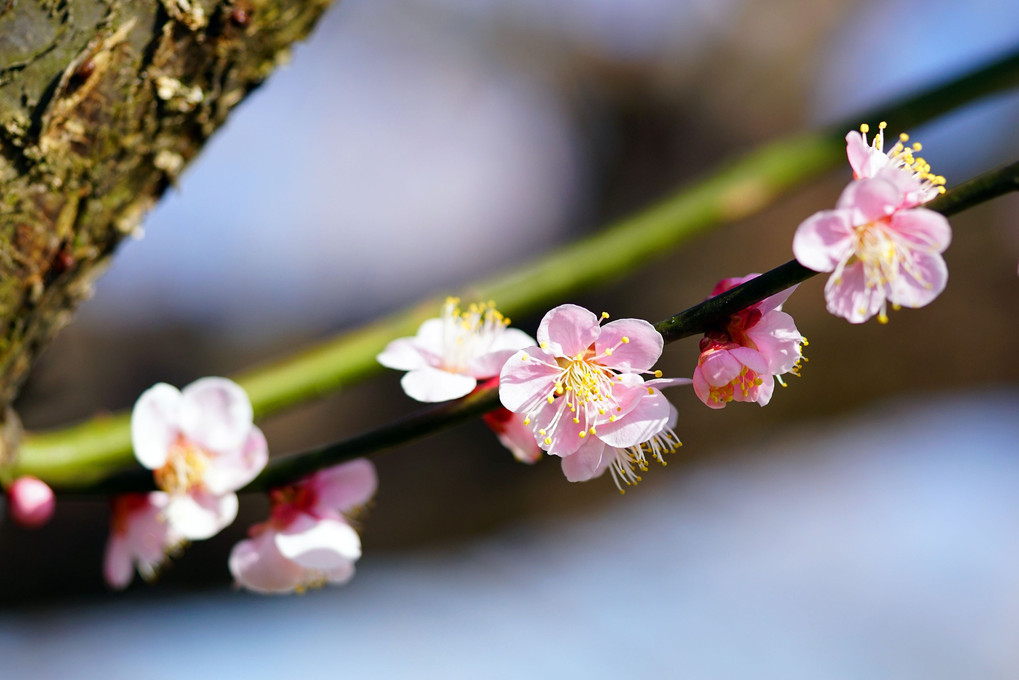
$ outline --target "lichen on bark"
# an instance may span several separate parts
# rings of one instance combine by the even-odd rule
[[[286,58],[290,44],[306,36],[330,0],[167,0],[147,2],[122,0],[0,0],[0,412],[7,410],[40,350],[67,321],[78,303],[90,294],[92,283],[122,239],[137,232],[143,216],[241,100]]]

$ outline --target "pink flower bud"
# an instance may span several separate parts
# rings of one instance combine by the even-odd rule
[[[37,528],[42,526],[50,520],[54,512],[55,500],[53,491],[46,483],[34,477],[27,476],[17,479],[8,490],[10,515],[16,523],[27,528]]]

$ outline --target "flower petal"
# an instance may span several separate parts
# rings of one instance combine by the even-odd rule
[[[852,251],[852,225],[849,212],[840,210],[827,210],[815,213],[800,224],[795,233],[793,243],[794,256],[802,265],[812,270],[822,272],[831,271],[842,261],[848,258]]]
[[[828,312],[846,319],[852,323],[863,323],[878,312],[885,300],[884,288],[874,287],[868,288],[865,283],[862,263],[858,261],[844,268],[838,281],[834,275],[829,279],[824,289]]]
[[[633,388],[648,391],[631,411],[611,422],[602,423],[597,426],[597,437],[610,446],[621,448],[637,445],[652,438],[666,427],[670,416],[671,406],[663,394],[654,388]]]
[[[307,569],[326,570],[340,567],[343,563],[358,560],[361,555],[361,542],[355,530],[344,522],[331,519],[320,520],[303,513],[286,529],[277,533],[275,537],[275,544],[281,555]]]
[[[400,338],[390,342],[383,351],[375,357],[381,365],[393,369],[406,371],[421,368],[428,365],[427,360],[417,348],[413,338]]]
[[[472,359],[468,362],[468,373],[477,379],[484,379],[498,375],[509,358],[519,350],[535,346],[536,342],[531,336],[517,329],[507,327],[494,338],[487,352]]]
[[[727,350],[710,350],[702,354],[698,362],[701,373],[707,383],[715,387],[721,387],[726,385],[739,375],[742,369],[742,364]]]
[[[900,207],[902,200],[902,194],[894,184],[886,179],[875,178],[873,179],[863,179],[851,182],[844,190],[837,203],[837,211],[847,210],[851,212],[851,224],[856,225],[861,225],[887,217]]]
[[[599,319],[595,314],[580,306],[571,304],[563,304],[547,312],[540,323],[537,333],[538,344],[553,354],[559,356],[572,357],[585,352],[597,339],[600,332]]]
[[[774,391],[775,380],[773,376],[767,375],[762,376],[763,383],[756,389],[756,399],[753,400],[761,406],[765,406],[769,403]]]
[[[942,214],[923,208],[915,208],[896,212],[890,222],[890,228],[914,246],[929,251],[942,252],[951,244],[952,232],[948,220]]]
[[[697,397],[707,406],[714,409],[723,409],[727,403],[713,399],[711,393],[712,387],[705,378],[701,366],[698,366],[695,370],[692,381],[694,390]]]
[[[301,566],[281,555],[273,540],[275,532],[268,530],[252,539],[241,541],[234,546],[229,557],[228,564],[231,573],[239,586],[261,593],[286,593],[294,591],[303,582],[305,571]]]
[[[401,380],[401,385],[408,396],[422,402],[440,402],[458,398],[468,394],[477,386],[477,381],[474,377],[452,373],[428,366],[407,372]]]
[[[916,308],[925,306],[935,299],[946,288],[948,277],[947,267],[940,253],[913,251],[909,264],[904,263],[900,268],[900,275],[889,283],[888,300],[903,307]]]
[[[165,510],[166,521],[174,532],[189,540],[203,540],[211,537],[230,524],[236,517],[238,509],[238,497],[232,493],[219,496],[200,491],[172,496]]]
[[[767,362],[767,372],[774,375],[780,375],[791,370],[801,357],[801,346],[803,338],[796,328],[794,320],[789,314],[779,311],[773,311],[764,315],[758,323],[747,331],[747,335]]]
[[[581,446],[577,451],[570,455],[562,458],[562,471],[569,482],[580,482],[589,480],[600,475],[606,468],[601,466],[603,456],[607,453],[605,444],[597,438],[592,437]]]
[[[649,370],[658,361],[665,343],[662,336],[649,322],[639,319],[620,319],[604,325],[595,343],[595,349],[598,363],[625,372],[631,371],[638,372]],[[600,357],[610,350],[612,355]]]
[[[371,461],[362,458],[316,472],[307,482],[315,491],[317,505],[344,512],[365,504],[374,496],[377,488],[377,475],[375,467]]]
[[[252,425],[243,446],[240,450],[221,454],[210,458],[210,464],[203,474],[203,482],[207,490],[214,495],[223,495],[237,490],[251,482],[266,466],[269,456],[268,446],[263,433],[257,426]]]
[[[525,463],[532,464],[541,458],[543,451],[538,445],[533,433],[528,426],[523,425],[524,416],[510,411],[503,406],[484,415],[484,421],[495,434],[502,445],[511,451],[516,459]]]
[[[141,394],[132,411],[131,422],[132,445],[137,459],[145,468],[157,469],[166,463],[168,450],[178,437],[182,399],[181,393],[173,386],[163,383],[158,383]]]
[[[127,542],[123,536],[112,534],[108,540],[105,550],[103,572],[106,583],[111,587],[117,589],[122,589],[127,587],[133,579],[134,568],[131,555],[128,548]]]
[[[544,398],[553,391],[556,380],[563,371],[556,363],[554,356],[536,346],[518,352],[507,360],[500,374],[499,394],[502,404],[511,411],[518,412],[532,407],[532,403]]]
[[[188,438],[208,449],[215,451],[228,451],[242,447],[250,432],[253,421],[253,408],[245,390],[228,378],[208,377],[197,380],[182,390],[181,429]]]

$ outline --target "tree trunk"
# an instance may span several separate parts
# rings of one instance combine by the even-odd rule
[[[6,409],[5,440],[16,438],[17,424],[9,407],[39,351],[70,318],[77,304],[90,295],[93,282],[122,238],[137,233],[143,216],[239,102],[287,57],[289,44],[306,36],[330,0],[0,0],[0,410]]]

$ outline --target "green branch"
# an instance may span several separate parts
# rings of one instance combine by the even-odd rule
[[[844,134],[863,121],[887,120],[894,129],[908,129],[962,105],[1019,84],[1019,51],[984,67],[824,131],[791,137],[765,146],[635,216],[619,221],[594,235],[505,274],[463,288],[479,299],[495,299],[504,313],[514,315],[558,304],[580,290],[620,278],[709,228],[753,214],[773,202],[778,197],[824,171],[845,161]],[[413,334],[422,321],[435,315],[444,297],[436,297],[286,358],[235,377],[250,395],[258,418],[335,391],[379,370],[375,357],[391,339]],[[79,487],[91,484],[132,461],[128,414],[99,418],[56,431],[28,435],[14,464],[0,471],[3,480],[30,473],[59,486]]]
[[[466,422],[499,407],[498,388],[490,382],[465,397],[425,409],[396,421],[348,439],[307,451],[273,459],[262,473],[242,491],[262,492],[297,480],[318,470],[395,447]],[[734,313],[818,274],[792,260],[723,293],[702,302],[654,325],[668,343],[699,334],[723,322]],[[1019,189],[1019,161],[959,185],[925,206],[948,217],[978,204]],[[68,490],[80,494],[101,494],[155,489],[151,471],[135,467],[87,487]]]

